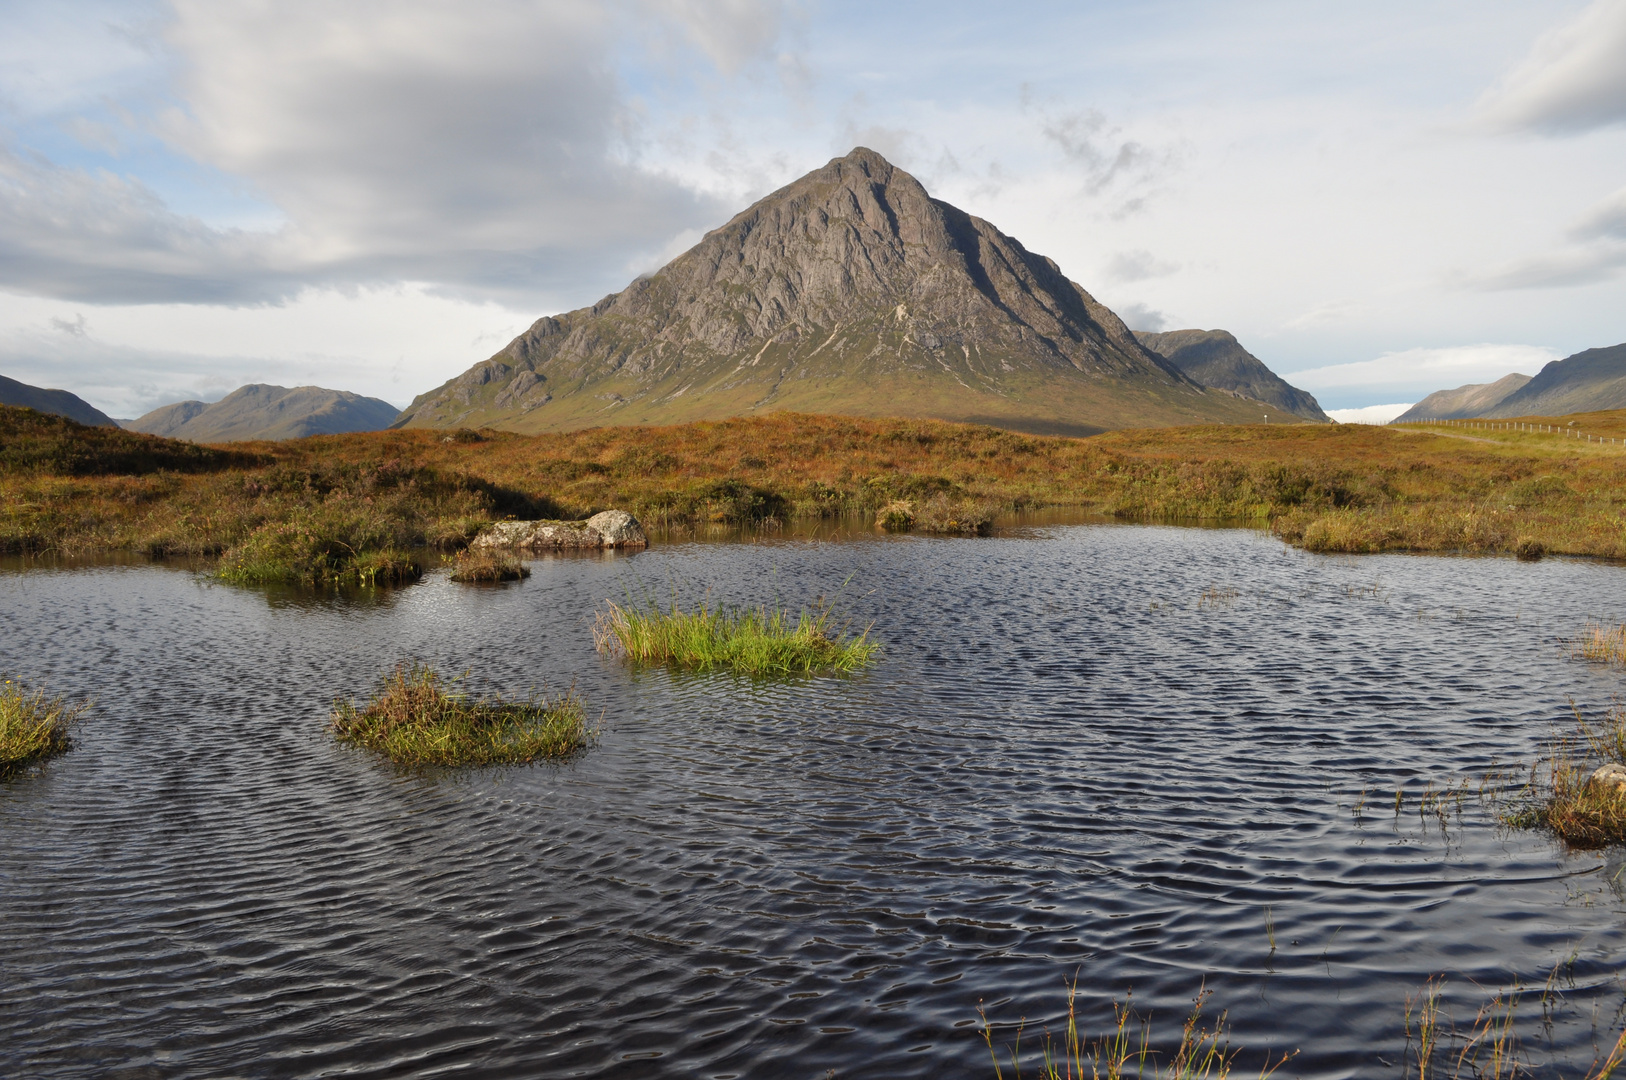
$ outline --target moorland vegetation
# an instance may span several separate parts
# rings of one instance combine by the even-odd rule
[[[426,664],[402,664],[382,678],[367,702],[337,701],[330,720],[337,739],[379,753],[398,765],[418,767],[486,766],[563,759],[588,746],[594,738],[581,698],[571,690],[557,696],[514,701],[472,697]]]
[[[579,519],[604,508],[625,508],[656,529],[783,523],[793,519],[882,514],[888,526],[976,533],[1000,512],[1068,506],[1128,521],[1229,524],[1268,528],[1288,542],[1318,552],[1432,551],[1626,558],[1626,454],[1621,447],[1527,432],[1326,425],[1217,426],[1120,430],[1082,439],[1032,436],[975,424],[783,414],[663,427],[614,427],[538,436],[492,431],[398,430],[211,448],[106,428],[88,428],[30,410],[0,407],[0,552],[72,554],[116,550],[213,559],[233,580],[319,583],[402,580],[417,575],[425,549],[460,552],[485,524],[505,517]],[[1585,418],[1590,430],[1626,432],[1626,412]]]

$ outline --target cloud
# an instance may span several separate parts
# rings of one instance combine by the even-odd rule
[[[1584,216],[1572,229],[1572,235],[1581,240],[1602,239],[1626,240],[1626,187],[1623,187],[1602,201]]]
[[[174,104],[146,121],[172,151],[237,183],[280,213],[282,225],[267,229],[222,229],[175,209],[138,179],[68,167],[36,155],[0,148],[0,285],[47,296],[108,302],[278,303],[307,285],[425,281],[449,290],[537,303],[549,290],[619,287],[624,266],[685,230],[716,225],[731,208],[640,162],[640,124],[616,69],[629,43],[665,35],[688,42],[726,75],[760,59],[773,63],[779,5],[749,0],[652,0],[605,5],[585,0],[493,0],[478,15],[431,0],[293,0],[273,5],[176,0],[161,41],[174,68]]]
[[[1601,201],[1569,229],[1570,244],[1541,254],[1501,264],[1478,273],[1461,276],[1462,282],[1475,289],[1490,291],[1567,287],[1592,284],[1615,277],[1626,265],[1626,188],[1622,188]]]
[[[1327,410],[1327,415],[1339,423],[1382,425],[1387,424],[1411,408],[1414,403],[1402,403],[1398,404],[1384,404],[1355,408]]]
[[[1169,275],[1181,269],[1179,264],[1160,260],[1144,249],[1117,252],[1107,263],[1105,273],[1108,279],[1122,283],[1131,283]]]
[[[1524,60],[1479,102],[1482,116],[1497,128],[1565,134],[1626,122],[1626,0],[1596,0],[1577,16],[1540,37]]]
[[[1473,383],[1491,382],[1515,371],[1533,374],[1560,355],[1550,348],[1525,345],[1483,344],[1434,348],[1417,348],[1383,354],[1375,359],[1282,373],[1290,382],[1313,392],[1375,390],[1398,395],[1415,392],[1420,397],[1433,391]]]
[[[1163,312],[1151,308],[1145,304],[1136,302],[1114,305],[1113,309],[1130,329],[1139,331],[1152,332],[1159,332],[1170,326],[1170,320]]]

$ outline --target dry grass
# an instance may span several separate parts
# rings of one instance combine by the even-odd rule
[[[1573,656],[1595,662],[1621,665],[1626,663],[1626,623],[1618,626],[1608,626],[1592,625],[1587,627],[1580,638],[1570,643]]]
[[[466,550],[456,554],[450,576],[451,580],[462,583],[495,583],[528,578],[531,572],[511,553],[487,550],[478,551]]]
[[[1125,430],[1082,439],[1038,437],[969,424],[774,414],[661,428],[603,428],[542,437],[488,432],[393,431],[234,446],[231,455],[189,472],[98,459],[100,471],[68,471],[69,453],[11,455],[0,445],[0,551],[72,553],[111,548],[215,556],[254,541],[255,531],[307,517],[354,522],[364,540],[404,551],[427,545],[459,550],[483,523],[504,517],[577,519],[611,506],[630,510],[651,528],[681,528],[716,522],[745,524],[892,511],[891,527],[980,532],[995,512],[1070,506],[1134,521],[1230,523],[1272,528],[1284,540],[1319,552],[1455,551],[1626,557],[1622,453],[1566,439],[1468,439],[1423,430],[1352,425],[1276,425]]]
[[[600,653],[620,656],[632,663],[700,670],[725,669],[748,675],[779,675],[830,671],[847,674],[871,664],[880,646],[869,639],[867,628],[855,637],[833,625],[829,607],[802,611],[794,620],[784,609],[763,607],[729,610],[702,605],[693,611],[682,611],[676,603],[664,613],[652,604],[642,609],[611,603],[597,615],[593,634]]]
[[[353,701],[335,702],[331,720],[335,737],[382,754],[397,764],[409,766],[488,766],[567,757],[590,744],[592,737],[581,700],[571,690],[556,698],[509,702],[472,698],[454,689],[434,670],[421,664],[401,665],[383,679],[367,703],[359,706]]]
[[[29,692],[12,680],[6,680],[0,688],[0,779],[5,779],[32,764],[71,748],[70,728],[89,707],[89,703],[69,704],[61,697],[50,698],[42,691]]]
[[[1626,791],[1589,782],[1594,771],[1604,763],[1626,764],[1626,705],[1617,702],[1603,719],[1590,720],[1572,702],[1577,726],[1571,734],[1553,737],[1547,760],[1532,767],[1528,784],[1514,796],[1510,807],[1502,812],[1502,820],[1512,827],[1546,829],[1575,849],[1595,850],[1626,840]]]

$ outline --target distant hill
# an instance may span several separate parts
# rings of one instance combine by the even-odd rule
[[[1514,372],[1492,383],[1482,384],[1469,384],[1450,390],[1437,391],[1429,395],[1392,422],[1402,422],[1426,419],[1456,419],[1481,417],[1531,381],[1531,377]]]
[[[203,443],[267,439],[272,440],[298,438],[311,435],[383,430],[395,420],[400,410],[380,399],[311,386],[290,388],[253,383],[238,389],[217,402],[186,401],[161,407],[123,426],[130,430]]]
[[[209,403],[196,400],[188,400],[157,408],[135,420],[123,421],[122,425],[127,429],[167,437],[178,437],[178,433],[185,424],[209,408]]]
[[[1088,434],[1109,428],[1219,422],[1258,423],[1261,406],[1202,386],[1138,342],[1118,316],[1065,276],[1057,265],[986,222],[929,195],[917,179],[862,146],[766,196],[655,273],[586,308],[539,320],[500,352],[414,400],[396,423],[403,427],[496,427],[531,433],[613,424],[665,424],[780,411],[974,421],[1037,433]],[[1292,419],[1281,410],[1267,409],[1274,421]]]
[[[0,404],[30,408],[42,413],[64,416],[87,426],[119,426],[114,420],[77,396],[64,390],[40,388],[0,375]]]
[[[1480,415],[1491,418],[1508,418],[1522,416],[1552,416],[1626,408],[1626,343],[1611,347],[1591,349],[1545,365],[1539,373],[1520,388]]]
[[[1165,332],[1134,332],[1140,343],[1173,363],[1190,378],[1205,386],[1229,391],[1243,397],[1271,404],[1285,411],[1309,420],[1331,422],[1313,396],[1288,384],[1248,351],[1227,331],[1190,329]]]

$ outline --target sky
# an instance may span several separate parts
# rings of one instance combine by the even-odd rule
[[[1626,0],[1305,0],[871,4],[838,0],[348,0],[76,0],[0,0],[0,374],[71,391],[119,418],[189,397],[212,401],[246,382],[323,385],[405,403],[494,352],[540,316],[590,304],[677,255],[749,203],[860,144],[915,174],[932,193],[986,219],[1045,256],[1138,329],[1225,328],[1277,372],[1350,418],[1379,419],[1433,390],[1489,380],[1626,338]]]

